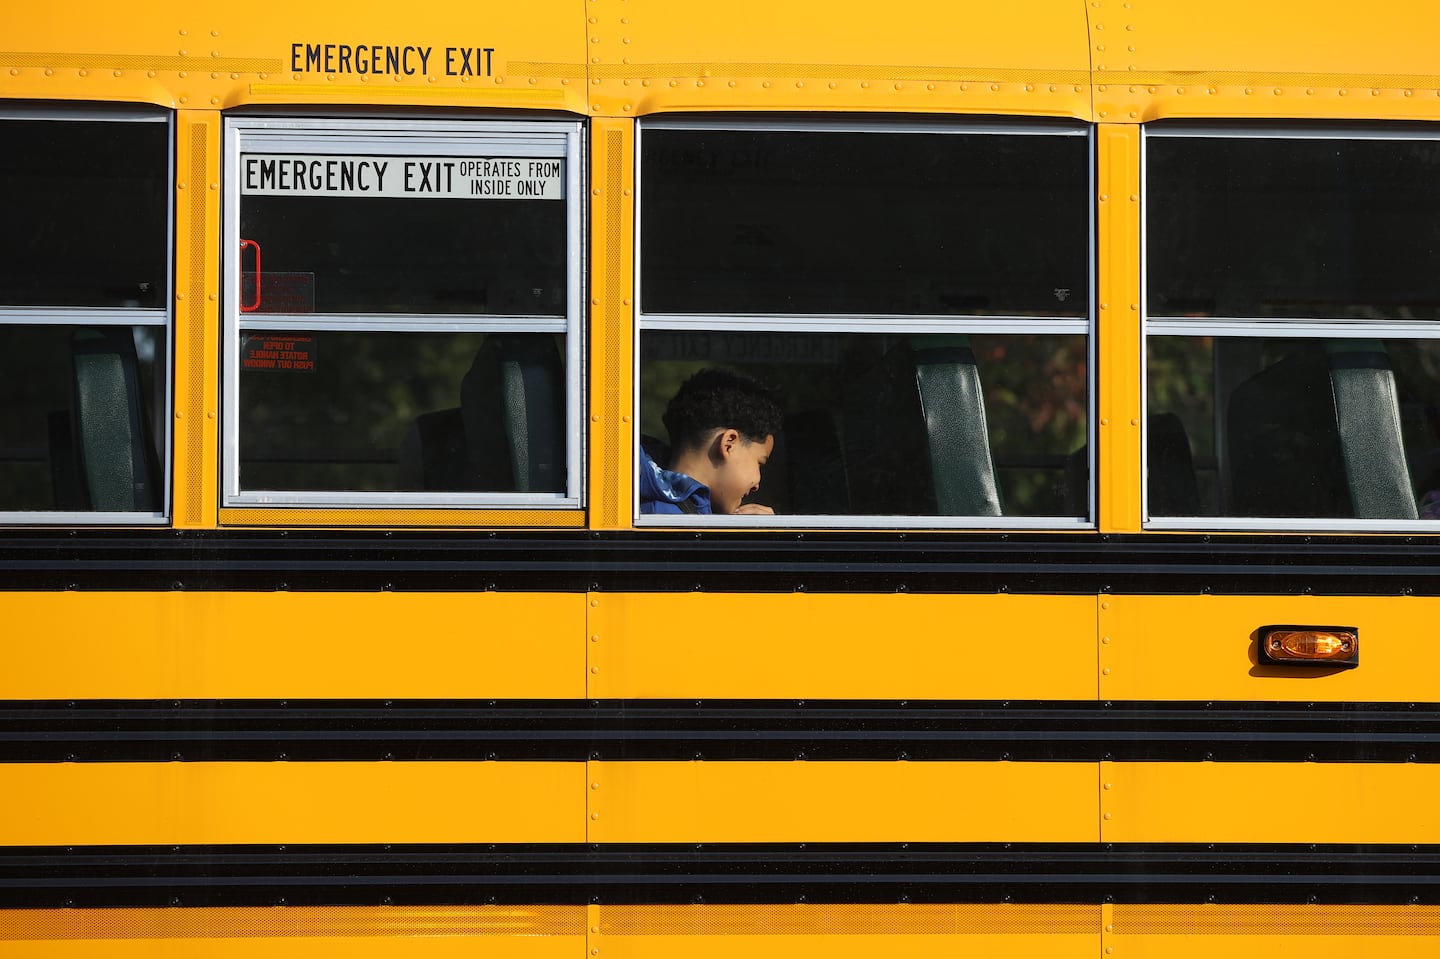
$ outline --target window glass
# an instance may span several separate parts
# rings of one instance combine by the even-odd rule
[[[246,488],[269,490],[419,491],[500,491],[561,492],[565,489],[562,338],[544,334],[477,334],[378,333],[320,330],[253,333],[241,338],[240,477]],[[516,357],[546,357],[561,374],[543,384],[544,394],[531,399],[526,435],[536,457],[517,457],[506,426],[506,364]]]
[[[669,120],[642,126],[640,137],[640,406],[637,510],[648,522],[673,522],[674,513],[750,515],[752,521],[799,525],[1057,526],[1084,523],[1090,515],[1089,383],[1090,280],[1089,139],[1061,127],[958,127],[920,123],[838,123],[782,129],[743,121]],[[695,419],[736,418],[742,408],[765,413],[748,419],[754,429],[773,423],[774,444],[756,474],[739,476],[745,499],[733,497],[723,429],[701,430]],[[722,448],[696,453],[718,435]],[[749,378],[727,384],[723,373]]]
[[[0,306],[166,307],[169,278],[169,131],[165,123],[13,118],[0,120],[0,201],[5,211],[4,229],[0,231]]]
[[[159,522],[168,512],[170,234],[171,130],[158,113],[100,114],[18,108],[0,118],[0,203],[5,207],[4,229],[0,231],[0,436],[0,519],[9,522]]]
[[[1309,318],[1440,319],[1440,144],[1434,140],[1171,136],[1152,136],[1147,142],[1148,297],[1151,315]]]
[[[1147,330],[1146,507],[1149,522],[1160,526],[1399,529],[1440,514],[1440,244],[1440,142],[1398,129],[1212,132],[1184,126],[1148,130],[1145,141]]]
[[[546,122],[237,119],[228,124],[231,163],[228,188],[236,225],[227,238],[229,304],[226,500],[227,505],[443,506],[578,506],[579,371],[581,211],[579,124]]]
[[[642,299],[646,312],[733,314],[798,313],[1085,316],[1088,267],[1087,140],[1081,137],[925,132],[827,132],[659,129],[645,132],[642,159]]]
[[[1149,342],[1148,492],[1151,515],[1403,520],[1440,518],[1440,339],[1270,338],[1157,336]]]
[[[0,325],[0,403],[7,412],[0,420],[0,511],[157,512],[163,507],[162,439],[165,435],[163,377],[156,378],[157,364],[163,367],[165,330],[156,326]]]

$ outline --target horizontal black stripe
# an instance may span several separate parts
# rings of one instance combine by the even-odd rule
[[[862,592],[1174,593],[1440,595],[1440,536],[1264,536],[839,532],[634,532],[200,531],[20,530],[0,537],[0,585],[9,590],[412,590]]]
[[[426,760],[830,760],[1201,761],[1440,762],[1440,703],[1039,702],[729,701],[298,701],[0,702],[0,762]]]
[[[0,848],[0,907],[339,904],[771,903],[788,902],[1035,902],[1440,903],[1440,846],[1381,845],[823,844],[717,844],[713,845],[161,846]]]

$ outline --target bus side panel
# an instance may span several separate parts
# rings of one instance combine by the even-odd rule
[[[0,698],[19,700],[71,699],[576,698],[583,696],[583,597],[577,594],[458,593],[232,593],[212,592],[128,593],[12,593],[6,596],[8,644],[6,668],[0,674]]]
[[[621,594],[590,597],[590,697],[611,698],[1016,699],[1095,699],[1095,596],[939,595],[729,594],[685,593],[681,594]],[[692,624],[685,640],[677,640],[676,623]]]

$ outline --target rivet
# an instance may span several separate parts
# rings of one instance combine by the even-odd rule
[[[1372,88],[1371,92],[1373,96],[1380,96],[1380,90]]]
[[[797,89],[805,87],[804,80],[797,80],[795,84]]]
[[[591,24],[596,24],[598,21],[596,17],[590,17],[587,21]]]
[[[183,104],[188,102],[188,96],[179,96],[179,102]]]
[[[592,188],[592,195],[598,196],[601,195],[601,188]],[[597,300],[593,302],[599,302]]]
[[[1108,194],[1101,194],[1099,198],[1102,203],[1108,201]]]
[[[1131,194],[1128,199],[1132,202],[1138,202],[1138,194]],[[1132,303],[1132,308],[1134,306]]]
[[[1133,32],[1134,30],[1134,26],[1132,25],[1126,25],[1126,30],[1129,31]]]
[[[1136,47],[1133,45],[1128,45],[1127,48],[1128,52],[1132,52],[1132,53],[1136,51]]]
[[[213,105],[217,105],[220,103],[220,99],[217,95],[216,97],[211,97],[210,102]]]
[[[221,55],[219,51],[214,51],[212,50],[211,54],[212,58],[217,58]]]
[[[833,90],[837,88],[838,84],[834,81],[828,82],[828,88]],[[733,86],[733,81],[732,84]]]
[[[1115,948],[1111,946],[1107,946],[1105,949],[1105,953],[1108,955],[1113,954]],[[1109,818],[1108,814],[1106,818]]]
[[[596,37],[592,37],[591,39],[591,43],[593,44],[597,44],[600,42],[600,38]]]
[[[177,301],[182,301],[185,299],[185,295],[183,293],[179,293],[175,296]]]
[[[212,301],[215,301],[217,298],[216,294],[210,293],[207,298]]]
[[[1128,87],[1128,92],[1132,94],[1136,93],[1138,90],[1137,86],[1132,85]]]
[[[628,17],[623,17],[619,20],[622,25],[626,25],[630,22]]]
[[[992,92],[998,92],[1000,88],[1000,84],[992,84],[990,88]]]
[[[673,79],[669,81],[669,86],[674,87],[678,86],[678,81]],[[768,86],[768,83],[765,85]]]
[[[1034,90],[1034,85],[1028,82],[1025,86],[1025,91],[1030,92]]]
[[[1131,418],[1130,425],[1138,427],[1139,423],[1138,418]]]
[[[767,89],[771,87],[771,82],[767,80],[762,82],[762,87]]]
[[[179,35],[183,36],[187,36],[188,34],[188,30],[184,29],[180,29],[179,31]]]
[[[630,38],[626,37],[622,37],[622,44],[628,44],[631,42]]]
[[[122,77],[122,70],[113,70],[113,76],[118,77]]]
[[[147,77],[152,78],[156,77],[156,71],[152,70],[147,71]],[[262,78],[265,75],[261,74]]]
[[[1158,89],[1156,86],[1149,86],[1147,89],[1148,93],[1153,94],[1157,93]]]
[[[212,420],[216,418],[216,413],[213,411],[207,411],[207,418]]]
[[[1109,422],[1108,418],[1102,418],[1100,422],[1101,427],[1108,426]]]
[[[183,57],[188,55],[186,50],[182,49],[180,50],[179,51],[179,55]]]
[[[46,76],[53,76],[54,71],[50,68],[46,68],[44,72]]]
[[[590,603],[590,607],[594,608],[599,607],[600,603],[598,599],[592,599]]]
[[[1275,88],[1273,92],[1276,96],[1283,95],[1283,88]]]
[[[930,83],[926,85],[928,91],[933,91],[936,87],[934,83]]]
[[[175,412],[175,419],[184,419],[184,413],[180,411]]]
[[[1053,93],[1057,92],[1058,86],[1052,83],[1049,87],[1049,91]]]
[[[592,674],[598,674],[600,670],[598,666],[593,666],[590,670]]]
[[[1408,89],[1404,91],[1404,95],[1407,97],[1413,96],[1413,90]]]
[[[1214,87],[1209,87],[1207,92],[1211,95],[1215,95],[1217,93],[1217,89]]]
[[[211,74],[211,78],[214,79],[219,79],[221,75],[217,72],[212,72]]]
[[[590,636],[591,643],[595,643],[599,642],[600,638],[601,637],[597,634]]]
[[[1347,95],[1348,91],[1347,90],[1343,88],[1339,90],[1339,95],[1343,97]]]
[[[626,423],[630,423],[632,419],[630,415],[622,415],[622,421]]]
[[[1131,118],[1138,118],[1138,111],[1132,110],[1128,112]]]
[[[1105,50],[1105,46],[1102,44],[1098,45],[1097,44],[1096,50],[1100,52],[1102,52]]]
[[[1109,609],[1111,604],[1107,601],[1101,603],[1101,609]],[[1107,421],[1101,421],[1104,422],[1109,422]]]
[[[1098,116],[1103,119],[1108,116],[1108,112],[1103,110],[1098,112]]]
[[[1129,308],[1133,311],[1138,311],[1138,304],[1131,303]],[[1134,197],[1131,198],[1134,199]]]
[[[211,36],[214,37],[218,37],[221,33],[217,30],[212,30],[211,32]]]
[[[1107,645],[1111,643],[1111,638],[1107,636],[1102,638],[1102,643]]]
[[[230,74],[230,79],[239,79],[240,75],[237,71]]]
[[[628,112],[632,110],[632,104],[626,103],[623,107],[624,112]]]
[[[600,817],[599,813],[592,813],[591,815],[591,819],[594,820],[598,820]]]
[[[649,79],[642,79],[642,87],[649,87],[652,81]]]
[[[1178,88],[1177,89],[1177,93],[1181,95],[1185,94],[1185,88],[1181,87],[1180,87]]]
[[[704,87],[706,82],[702,79],[695,81],[696,87]]]
[[[1244,91],[1246,95],[1252,95],[1254,91],[1252,87],[1245,87]]]
[[[177,189],[184,190],[187,185],[185,182],[178,182],[177,185]]]
[[[1079,93],[1083,91],[1083,85],[1079,84],[1075,84],[1073,88],[1074,92]],[[1101,90],[1103,93],[1103,86]]]
[[[1104,789],[1109,790],[1113,788],[1113,783],[1105,783],[1103,787]]]
[[[10,68],[10,75],[15,76],[19,74],[18,68]],[[151,75],[153,76],[153,72]]]
[[[1098,22],[1095,26],[1096,31],[1103,30],[1103,24],[1098,24]],[[1096,3],[1092,5],[1095,6],[1100,6],[1098,5],[1100,4]]]
[[[737,84],[735,80],[731,80],[727,82],[727,87],[734,88]],[[833,88],[833,83],[832,86]]]

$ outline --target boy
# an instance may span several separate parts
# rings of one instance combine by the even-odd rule
[[[639,481],[640,510],[642,514],[771,514],[774,510],[758,504],[741,504],[744,497],[759,488],[760,469],[774,450],[774,437],[784,415],[770,391],[751,378],[708,368],[688,378],[668,404],[663,419],[672,442],[670,469],[661,468],[643,449],[640,454]]]

